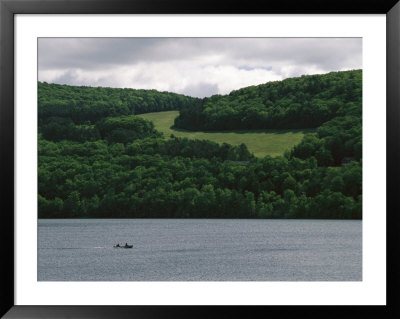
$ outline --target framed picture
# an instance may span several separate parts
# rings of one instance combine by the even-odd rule
[[[373,311],[382,319],[398,313],[395,291],[397,280],[394,242],[398,242],[395,191],[398,178],[399,90],[399,27],[400,5],[395,1],[351,1],[343,7],[333,1],[293,1],[225,6],[221,3],[172,1],[1,1],[1,83],[0,88],[2,215],[3,262],[1,314],[6,317],[94,317],[98,318],[227,316],[239,312],[245,315],[305,315],[325,313],[346,317]]]

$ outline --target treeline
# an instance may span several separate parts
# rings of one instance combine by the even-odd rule
[[[182,95],[168,92],[161,92],[154,90],[143,90],[95,87],[73,86],[54,84],[49,84],[45,82],[38,82],[38,111],[39,125],[43,121],[52,117],[59,117],[71,119],[76,124],[95,123],[102,118],[118,116],[173,110],[178,110],[196,101],[198,99]]]
[[[327,121],[339,116],[354,115],[359,116],[361,112],[362,98],[362,70],[354,70],[353,71],[333,72],[321,75],[312,75],[286,79],[282,81],[277,81],[233,91],[228,95],[218,95],[194,101],[181,109],[180,114],[175,121],[176,127],[192,130],[220,130],[243,129],[283,129],[316,128]]]
[[[175,138],[168,141],[157,138],[139,139],[130,144],[110,143],[104,140],[82,143],[65,140],[55,143],[39,137],[39,218],[71,218],[76,217],[101,218],[256,218],[361,218],[361,165],[358,161],[339,167],[318,167],[314,156],[304,160],[297,158],[271,158],[257,159],[244,151],[245,147],[219,146],[211,142]]]
[[[255,158],[244,144],[237,146],[173,137],[166,140],[150,121],[132,115],[136,108],[125,113],[118,103],[126,89],[85,88],[39,83],[39,101],[57,100],[68,104],[72,96],[80,107],[63,107],[62,103],[48,104],[39,102],[38,177],[40,218],[252,218],[327,218],[362,219],[362,132],[361,109],[361,70],[297,78],[234,91],[228,96],[217,96],[201,100],[170,94],[172,99],[176,97],[185,100],[177,122],[189,119],[193,129],[226,121],[224,128],[242,128],[231,114],[242,114],[241,123],[254,123],[254,129],[267,123],[289,127],[295,125],[294,108],[309,109],[305,114],[297,111],[298,128],[317,127],[314,133],[306,135],[302,141],[282,157]],[[256,100],[267,101],[262,112],[246,103]],[[272,121],[272,114],[282,114],[281,123]],[[260,121],[263,111],[270,122]],[[145,90],[126,90],[134,94]],[[221,101],[229,101],[227,108]],[[210,114],[217,114],[212,122]]]

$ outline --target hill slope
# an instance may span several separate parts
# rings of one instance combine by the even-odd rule
[[[175,127],[193,130],[221,130],[244,129],[265,129],[314,128],[335,117],[349,115],[361,115],[362,85],[362,70],[332,72],[327,74],[303,76],[244,88],[232,92],[228,95],[217,95],[190,103],[181,109],[180,115],[175,121]]]
[[[197,119],[202,126],[210,123],[200,121],[209,108],[201,109],[206,104],[219,115],[219,109],[211,101],[217,101],[217,106],[226,100],[239,108],[232,108],[234,115],[248,101],[259,98],[258,91],[264,91],[253,87],[232,92],[229,96],[200,100],[169,93],[136,90],[72,87],[39,83],[38,190],[38,206],[39,218],[271,218],[345,218],[362,219],[362,169],[361,82],[361,71],[335,73],[333,78],[348,78],[348,88],[333,81],[315,96],[324,103],[316,104],[314,99],[307,117],[300,114],[296,119],[321,124],[314,133],[306,134],[302,141],[283,157],[254,158],[245,145],[234,146],[207,141],[177,137],[164,139],[151,122],[131,113],[158,111],[164,111],[169,108],[182,109],[181,116],[190,109],[199,110]],[[284,96],[312,96],[307,91],[283,90],[282,83],[268,84],[259,87],[277,87],[277,99],[269,98],[272,103],[267,114],[282,114],[282,123],[288,124],[293,104],[281,102]],[[253,108],[258,119],[257,107],[247,106],[242,123],[250,122],[247,116]],[[318,80],[306,77],[307,88],[318,88]],[[158,103],[162,96],[172,103]],[[288,83],[304,80],[288,79]],[[309,117],[314,113],[322,116]]]

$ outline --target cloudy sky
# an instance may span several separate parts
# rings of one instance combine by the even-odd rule
[[[301,75],[362,68],[362,38],[39,38],[39,81],[61,84],[129,88],[154,89],[179,93],[199,97],[210,96],[214,94],[226,94],[235,89]]]

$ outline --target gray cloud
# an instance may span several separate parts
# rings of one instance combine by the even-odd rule
[[[53,80],[55,83],[59,83],[71,85],[82,85],[85,83],[81,83],[77,82],[77,74],[76,70],[68,70],[58,75],[53,78]]]
[[[258,84],[304,74],[322,73],[341,70],[362,68],[362,38],[39,38],[39,80],[58,83],[80,85],[143,88],[173,91],[201,97],[219,93],[223,94],[243,86]]]
[[[213,84],[202,82],[198,83],[195,83],[187,86],[182,90],[177,93],[181,93],[185,95],[200,97],[205,97],[214,95],[219,93],[218,85],[217,84]]]

